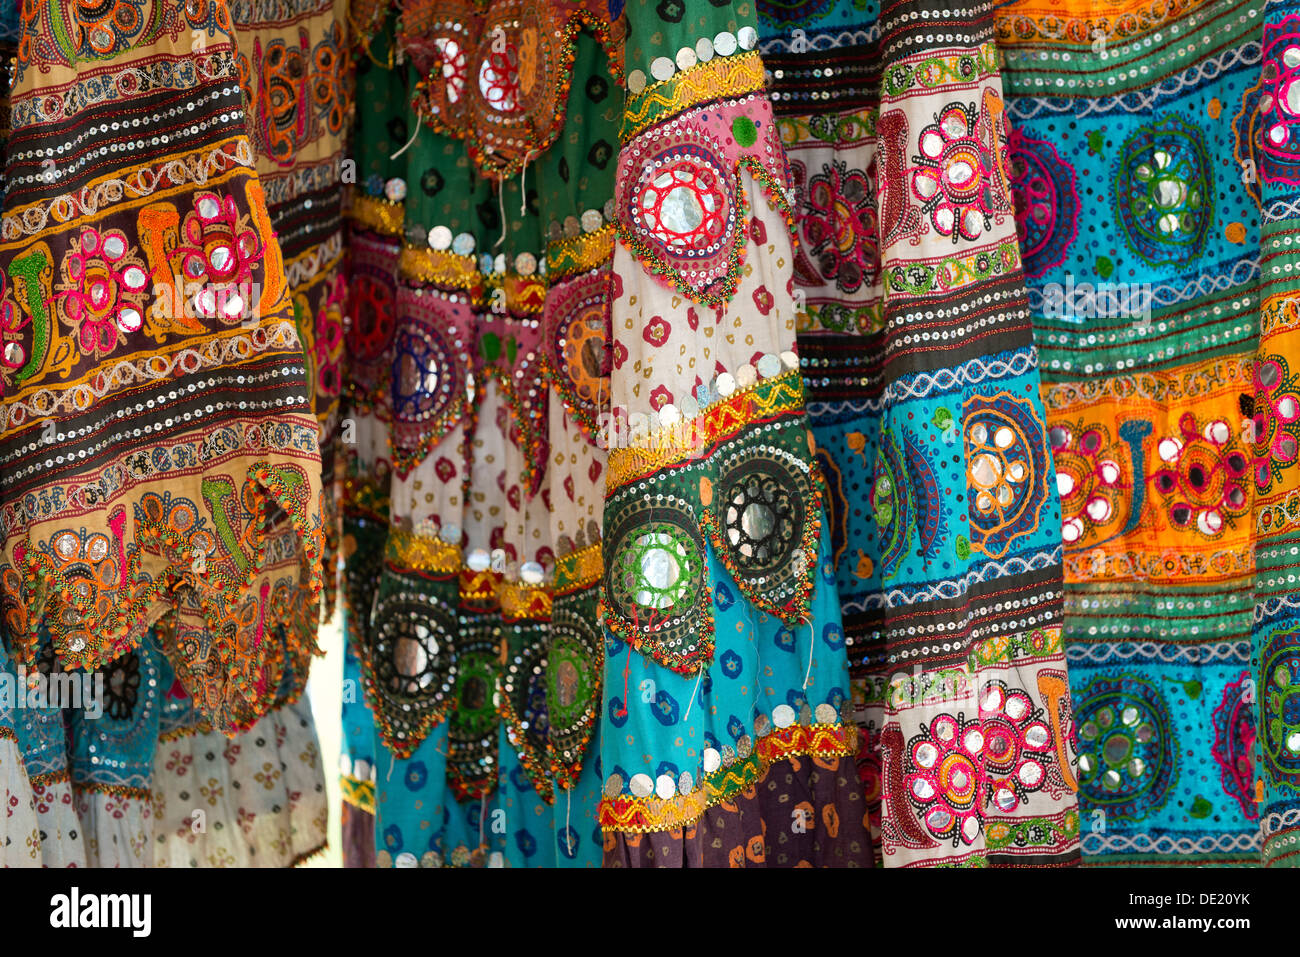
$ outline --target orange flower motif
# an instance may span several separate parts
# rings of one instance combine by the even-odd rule
[[[828,837],[833,839],[838,836],[840,823],[837,811],[833,804],[828,804],[823,807],[822,814],[823,823]]]

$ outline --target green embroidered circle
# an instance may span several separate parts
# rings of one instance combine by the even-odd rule
[[[740,146],[747,148],[753,145],[757,141],[758,133],[755,123],[747,117],[741,116],[735,118],[732,123],[732,136]]]

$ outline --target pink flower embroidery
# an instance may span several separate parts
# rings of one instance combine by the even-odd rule
[[[849,170],[846,163],[835,160],[808,181],[806,206],[803,214],[802,231],[809,251],[823,279],[834,282],[841,292],[852,293],[873,282],[879,269],[879,240],[875,205],[874,162],[868,171]]]
[[[97,356],[109,353],[118,345],[121,335],[139,331],[143,325],[144,295],[148,280],[144,265],[121,230],[100,231],[91,227],[85,227],[62,264],[67,287],[58,294],[68,322],[77,329],[77,339],[83,353]]]
[[[1263,491],[1268,489],[1273,471],[1295,463],[1300,442],[1300,397],[1294,380],[1288,378],[1286,364],[1279,357],[1258,363],[1255,375],[1255,392],[1253,412],[1254,452],[1252,464],[1256,486]]]

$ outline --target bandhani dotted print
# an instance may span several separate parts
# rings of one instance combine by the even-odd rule
[[[1089,806],[1103,809],[1114,821],[1138,822],[1166,803],[1175,774],[1178,751],[1167,702],[1154,684],[1134,674],[1127,673],[1094,677],[1077,699],[1076,715],[1079,744],[1078,773],[1081,794]]]

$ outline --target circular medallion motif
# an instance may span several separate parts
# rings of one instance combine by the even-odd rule
[[[1068,545],[1078,544],[1096,530],[1105,529],[1127,515],[1131,477],[1125,474],[1130,465],[1123,455],[1124,450],[1112,443],[1108,428],[1102,423],[1084,427],[1062,423],[1051,426],[1048,436],[1052,451],[1062,509],[1062,539]]]
[[[1269,784],[1285,783],[1292,788],[1300,784],[1300,651],[1290,633],[1270,636],[1260,657],[1262,663],[1259,706],[1262,722],[1262,753]]]
[[[516,647],[510,654],[502,674],[501,685],[504,698],[501,703],[509,740],[519,753],[524,770],[530,776],[535,790],[540,794],[550,793],[551,783],[544,770],[549,736],[549,717],[547,697],[547,673],[548,667],[546,626],[522,621],[512,626],[511,645]]]
[[[817,275],[823,282],[833,281],[841,293],[855,293],[877,281],[880,268],[878,222],[875,205],[876,191],[876,165],[874,160],[867,170],[850,170],[844,161],[833,160],[810,178],[802,164],[792,164],[792,174],[806,196],[800,218],[800,228]]]
[[[465,358],[454,353],[448,338],[439,327],[428,321],[407,317],[402,323],[395,340],[391,368],[390,387],[393,415],[393,440],[399,455],[435,441],[463,411],[467,386],[466,377],[460,364]]]
[[[918,142],[919,154],[913,158],[919,164],[908,171],[912,191],[936,232],[956,242],[961,239],[976,240],[991,226],[991,217],[1000,207],[997,173],[998,156],[980,137],[980,117],[974,104],[953,103],[944,108],[937,121],[921,129]]]
[[[1255,115],[1249,127],[1264,158],[1260,179],[1266,182],[1293,184],[1300,181],[1300,131],[1296,122],[1300,114],[1300,37],[1294,16],[1288,16],[1270,28],[1265,39]],[[1249,90],[1243,110],[1251,105]]]
[[[932,836],[952,841],[954,846],[973,843],[982,831],[986,816],[1011,814],[1033,793],[1044,787],[1052,744],[1051,731],[1026,692],[993,680],[981,692],[978,717],[968,720],[963,713],[939,715],[908,743],[904,759],[904,783],[908,797]]]
[[[1210,161],[1201,129],[1174,114],[1140,128],[1124,142],[1115,179],[1116,211],[1127,241],[1136,253],[1153,265],[1184,266],[1200,254],[1213,216],[1213,196]]]
[[[1214,734],[1212,754],[1219,767],[1224,792],[1233,798],[1248,820],[1259,820],[1259,806],[1255,801],[1254,774],[1254,758],[1256,730],[1254,684],[1248,671],[1243,671],[1238,680],[1225,686],[1222,700],[1212,715]]]
[[[610,356],[608,346],[608,325],[610,293],[609,272],[587,273],[570,281],[553,286],[546,300],[545,332],[550,364],[556,373],[553,379],[568,408],[581,423],[588,438],[594,441],[600,399],[609,397]]]
[[[1250,510],[1252,502],[1246,491],[1250,460],[1227,421],[1215,418],[1202,424],[1189,412],[1180,416],[1178,433],[1160,438],[1156,449],[1162,465],[1152,476],[1156,490],[1164,498],[1169,522],[1178,529],[1194,529],[1206,538],[1217,538]]]
[[[1092,807],[1101,807],[1116,821],[1138,822],[1165,804],[1175,773],[1178,749],[1168,704],[1156,686],[1133,674],[1100,675],[1089,681],[1076,710],[1079,748],[1078,773],[1081,794]]]
[[[575,779],[600,711],[601,701],[601,680],[604,656],[603,640],[595,624],[594,610],[586,610],[558,600],[552,619],[546,678],[546,690],[551,751],[563,767],[556,774],[563,784],[566,774],[569,780]]]
[[[606,541],[608,557],[604,571],[604,601],[610,627],[637,641],[642,651],[665,664],[681,667],[699,657],[712,657],[712,635],[697,634],[697,628],[706,623],[699,609],[706,607],[709,596],[704,574],[704,546],[698,522],[687,504],[669,495],[648,499],[644,488],[633,486],[607,511]]]
[[[391,342],[394,328],[394,305],[392,284],[359,271],[349,281],[350,300],[344,334],[350,357],[365,362],[373,362],[383,354]]]
[[[567,29],[572,9],[538,0],[498,0],[488,7],[465,0],[447,0],[438,4],[434,21],[413,9],[404,15],[398,40],[422,77],[414,97],[421,113],[435,128],[467,140],[471,157],[481,170],[493,177],[511,176],[533,155],[546,150],[562,126],[574,54],[571,31]]]
[[[368,655],[374,678],[374,689],[383,721],[392,729],[389,737],[399,744],[410,742],[412,746],[430,722],[449,702],[458,670],[449,644],[458,626],[455,611],[439,600],[424,594],[399,580],[397,587],[381,597],[375,607],[370,634],[372,642]]]
[[[1256,365],[1252,417],[1254,438],[1252,467],[1255,484],[1261,492],[1267,492],[1274,482],[1281,482],[1283,470],[1295,466],[1300,450],[1300,376],[1291,375],[1285,357],[1274,355],[1260,358]]]
[[[1017,129],[1012,131],[1009,142],[1009,157],[1018,231],[1020,236],[1024,271],[1027,278],[1040,276],[1061,263],[1077,235],[1079,207],[1075,169],[1063,160],[1049,141],[1030,138]]]
[[[689,278],[692,285],[704,289],[727,276],[733,237],[737,228],[737,184],[724,150],[705,130],[692,125],[673,129],[671,124],[657,129],[654,137],[641,136],[625,146],[620,161],[620,200],[624,207],[620,220],[644,250]]]
[[[813,495],[806,467],[792,454],[774,446],[743,446],[721,455],[715,489],[718,500],[713,507],[719,519],[722,543],[727,552],[728,568],[747,595],[761,593],[764,606],[784,606],[797,597],[808,564],[802,550],[807,503]]]
[[[448,723],[447,777],[452,789],[462,801],[491,793],[496,785],[498,759],[498,722],[497,683],[501,671],[502,641],[501,627],[483,617],[461,618],[456,644],[456,671],[453,695],[454,703]],[[521,694],[527,696],[528,690],[526,683],[521,686]]]

